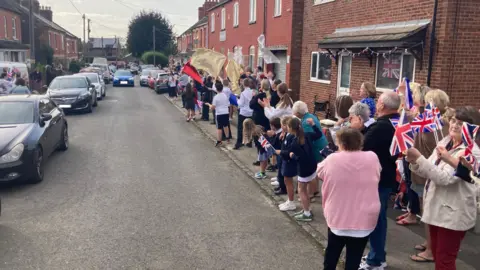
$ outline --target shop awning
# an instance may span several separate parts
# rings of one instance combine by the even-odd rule
[[[29,45],[14,41],[6,40],[0,40],[0,49],[20,50],[27,50],[29,49]]]
[[[357,27],[336,29],[333,33],[325,36],[323,40],[319,41],[319,48],[324,49],[356,49],[354,48],[363,49],[367,47],[372,48],[391,48],[395,47],[402,48],[408,48],[424,41],[425,40],[426,32],[430,20],[416,20],[414,21],[400,22],[394,23],[363,26]]]

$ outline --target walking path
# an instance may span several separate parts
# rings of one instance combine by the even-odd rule
[[[424,235],[423,224],[408,227],[400,226],[395,224],[395,217],[401,214],[401,210],[396,210],[391,207],[388,211],[389,213],[387,241],[387,257],[388,269],[429,269],[434,269],[434,263],[417,263],[410,260],[409,256],[415,253],[414,246],[424,241]],[[270,178],[275,177],[277,173],[266,173],[269,177],[264,180],[257,180],[252,177],[258,171],[258,167],[252,165],[257,156],[255,149],[243,148],[240,150],[233,150],[233,140],[232,144],[219,148],[242,169],[250,178],[245,181],[255,181],[260,187],[265,192],[272,198],[273,203],[279,204],[286,200],[286,196],[277,196],[273,194],[270,182]],[[323,214],[321,203],[321,198],[317,197],[315,202],[312,203],[312,212],[315,216],[314,221],[308,223],[298,222],[294,220],[292,215],[294,211],[286,213],[296,223],[304,229],[306,233],[310,234],[321,246],[326,247],[327,241],[327,226]],[[480,260],[478,260],[480,253],[480,235],[468,233],[462,245],[457,263],[457,268],[462,270],[473,269],[480,269]],[[199,120],[191,123],[198,127],[208,138],[212,140],[212,148],[214,146],[216,127],[209,122]],[[185,110],[181,109],[181,100],[174,102],[169,99],[165,96],[176,108],[184,114]],[[231,130],[235,140],[237,135],[236,121],[232,122]],[[297,210],[301,209],[300,202],[298,203],[296,195]],[[185,119],[183,116],[178,119]]]

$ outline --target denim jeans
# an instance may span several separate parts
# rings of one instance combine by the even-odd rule
[[[366,262],[371,266],[380,266],[382,262],[386,262],[386,255],[385,248],[386,244],[387,228],[387,215],[388,203],[392,189],[390,188],[385,188],[379,187],[379,194],[381,205],[380,213],[376,227],[370,236],[370,251],[368,254]]]

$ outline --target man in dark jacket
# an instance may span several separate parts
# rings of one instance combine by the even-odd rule
[[[395,131],[395,129],[390,119],[399,119],[398,109],[401,103],[400,97],[394,92],[384,92],[379,98],[376,106],[377,116],[377,121],[368,127],[365,132],[364,139],[364,151],[373,151],[378,156],[382,169],[380,174],[379,193],[381,204],[381,210],[375,230],[370,235],[370,251],[365,262],[362,263],[360,269],[368,270],[380,268],[381,270],[386,264],[386,254],[385,250],[387,229],[387,214],[388,202],[390,195],[396,184],[396,164],[397,156],[391,156],[390,151],[390,147]]]

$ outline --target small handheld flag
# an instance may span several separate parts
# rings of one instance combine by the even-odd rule
[[[433,115],[426,112],[423,112],[416,116],[414,120],[411,123],[412,130],[416,133],[426,133],[433,132],[437,129],[437,125],[434,121]]]
[[[410,82],[408,78],[404,78],[406,86],[405,93],[404,92],[405,100],[405,109],[409,109],[408,110],[412,109],[414,105],[413,101],[412,92],[410,85]]]
[[[272,147],[268,140],[262,135],[259,139],[258,141],[265,150],[268,150],[269,147]]]
[[[390,152],[393,157],[407,150],[412,147],[413,147],[414,143],[414,135],[410,124],[407,119],[405,115],[405,110],[402,110],[401,116],[395,129],[395,131],[390,148]]]

